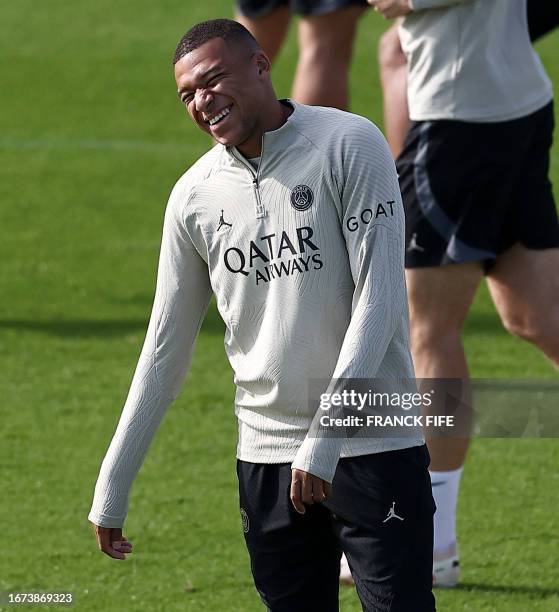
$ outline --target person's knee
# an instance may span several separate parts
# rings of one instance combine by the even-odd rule
[[[459,324],[450,320],[446,321],[429,318],[418,320],[413,320],[410,331],[412,347],[415,355],[431,353],[441,351],[447,352],[452,350],[461,346],[461,330]]]
[[[356,24],[361,14],[360,10],[355,10],[355,6],[345,10],[317,17],[302,18],[299,28],[299,37],[300,57],[304,60],[322,64],[326,66],[331,63],[344,64],[349,64],[351,60]]]
[[[321,65],[328,68],[334,65],[338,65],[349,66],[351,59],[351,46],[346,44],[341,45],[332,42],[329,37],[322,37],[315,36],[311,37],[307,37],[305,43],[300,45],[299,57],[301,61]]]
[[[502,324],[509,333],[541,347],[552,342],[559,344],[559,314],[555,308],[551,307],[537,313],[531,310],[516,309],[512,309],[502,314]]]
[[[378,59],[381,70],[393,70],[406,65],[406,58],[401,46],[398,32],[396,27],[392,27],[383,34],[380,38],[378,46]]]

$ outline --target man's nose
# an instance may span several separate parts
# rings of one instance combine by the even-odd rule
[[[202,112],[208,109],[211,104],[213,100],[213,95],[209,91],[205,90],[197,90],[195,97],[195,104],[197,112]]]

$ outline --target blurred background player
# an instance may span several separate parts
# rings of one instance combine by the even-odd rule
[[[273,62],[277,55],[287,34],[292,15],[300,15],[298,30],[299,56],[292,89],[292,98],[301,103],[347,109],[349,104],[348,83],[348,75],[352,54],[354,38],[358,21],[368,6],[366,0],[270,0],[238,0],[236,19],[244,25],[259,42],[264,51]]]
[[[559,365],[559,312],[550,306],[559,298],[559,230],[548,171],[554,121],[551,85],[530,43],[559,24],[558,4],[521,0],[411,0],[369,0],[371,5],[388,18],[405,17],[399,26],[392,27],[379,42],[379,57],[384,98],[385,131],[398,166],[407,219],[407,277],[411,314],[412,347],[417,377],[468,379],[468,369],[460,336],[463,323],[484,274],[505,329],[537,345],[555,365]],[[456,505],[461,474],[469,440],[430,440],[432,489],[438,510],[435,516],[434,584],[454,587],[460,576],[455,523]],[[464,386],[462,399],[467,406],[470,401],[468,385]]]
[[[407,78],[408,68],[405,54],[401,46],[399,34],[399,23],[395,23],[384,33],[379,42],[378,49],[379,69],[383,94],[384,133],[389,143],[395,160],[403,149],[405,140],[410,127],[410,122],[407,98]],[[527,6],[528,28],[531,41],[534,42],[555,29],[559,24],[559,2],[543,2],[539,0],[527,0]],[[381,13],[380,2],[371,2]],[[387,15],[386,18],[392,18],[397,15]]]

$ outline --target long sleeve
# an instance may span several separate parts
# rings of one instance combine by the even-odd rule
[[[443,8],[448,7],[453,5],[462,4],[474,1],[475,0],[412,0],[411,3],[413,11],[418,11],[434,9]]]
[[[343,232],[355,287],[352,305],[352,316],[344,338],[332,379],[326,393],[331,393],[337,388],[337,379],[362,378],[375,378],[397,326],[402,323],[407,303],[404,268],[404,212],[395,167],[386,142],[379,130],[368,121],[363,120],[362,129],[347,134],[342,145],[343,166],[342,189]],[[309,433],[300,447],[292,466],[314,474],[331,482],[334,475],[343,440],[340,436],[333,436],[322,428],[319,421],[323,412],[319,409],[314,418]]]
[[[207,266],[195,249],[184,226],[181,202],[185,201],[185,188],[175,187],[169,201],[165,218],[158,270],[156,293],[147,333],[128,396],[117,427],[101,467],[95,490],[92,507],[88,517],[91,522],[104,527],[122,527],[127,513],[130,489],[156,431],[168,407],[178,394],[191,358],[195,341],[211,297]]]

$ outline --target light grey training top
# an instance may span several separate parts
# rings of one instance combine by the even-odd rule
[[[226,326],[225,345],[236,383],[235,411],[239,427],[237,458],[258,463],[293,462],[293,466],[332,481],[339,456],[355,456],[423,444],[420,428],[405,438],[346,438],[308,435],[311,424],[317,425],[321,410],[309,409],[308,384],[310,379],[325,379],[325,392],[331,378],[412,378],[414,374],[409,347],[408,318],[404,268],[404,214],[395,167],[383,135],[368,119],[337,110],[291,103],[295,110],[280,129],[265,134],[258,172],[236,149],[216,145],[184,174],[171,193],[165,216],[155,298],[148,331],[124,409],[100,471],[89,520],[105,527],[122,527],[127,512],[129,491],[153,436],[169,404],[178,395],[212,291]]]
[[[477,122],[498,122],[523,117],[545,106],[552,98],[552,86],[529,39],[526,0],[413,0],[414,11],[405,17],[399,28],[401,44],[408,61],[408,101],[411,120],[450,119]]]

